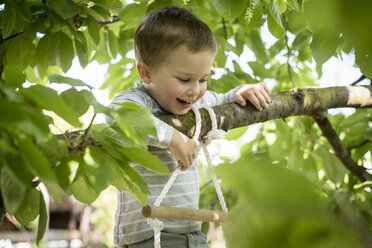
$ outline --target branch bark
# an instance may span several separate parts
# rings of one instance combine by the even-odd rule
[[[301,115],[307,115],[312,116],[322,131],[323,135],[327,138],[333,148],[336,155],[347,169],[362,182],[371,180],[371,176],[364,167],[358,165],[352,159],[350,153],[344,145],[328,120],[325,115],[325,111],[331,108],[347,107],[360,108],[372,107],[372,86],[347,86],[345,87],[333,87],[317,89],[293,89],[287,92],[281,92],[271,95],[272,101],[267,109],[258,112],[251,104],[244,108],[235,103],[231,103],[213,107],[216,114],[219,128],[226,131],[235,128],[255,123],[292,116]],[[158,117],[173,126],[190,137],[192,137],[195,129],[193,113],[189,113],[184,116],[177,117],[169,115],[163,116]],[[201,111],[202,123],[202,127],[201,136],[205,135],[211,128],[211,123],[207,111]]]
[[[341,141],[331,125],[325,115],[326,110],[333,108],[349,107],[356,108],[372,108],[372,86],[346,86],[342,87],[314,88],[302,89],[295,88],[289,91],[276,93],[271,95],[272,100],[268,108],[261,111],[256,110],[250,103],[243,107],[235,103],[230,103],[212,107],[215,112],[219,129],[227,131],[231,129],[249,125],[255,123],[292,116],[305,115],[312,116],[318,124],[322,131],[324,136],[328,139],[334,150],[336,155],[350,172],[356,176],[363,182],[371,179],[371,175],[366,171],[364,167],[358,166],[351,158],[350,153]],[[157,117],[191,138],[195,130],[195,118],[193,112],[191,111],[186,114],[181,116],[171,115],[159,115]],[[211,128],[211,123],[209,115],[207,111],[203,109],[200,111],[202,122],[200,137],[203,137]],[[88,136],[87,145],[97,145],[97,143]],[[76,136],[76,131],[64,136]]]
[[[227,131],[234,128],[250,125],[250,124],[292,116],[305,115],[323,117],[325,111],[332,108],[350,107],[355,108],[368,108],[372,107],[372,86],[348,86],[342,87],[337,87],[300,89],[296,88],[289,91],[276,93],[271,95],[271,102],[268,108],[261,111],[256,110],[250,103],[245,108],[235,103],[229,103],[212,107],[216,114],[218,126],[218,128]],[[161,115],[157,117],[177,129],[191,138],[195,130],[195,118],[193,112],[191,111],[182,116],[170,115]],[[201,136],[204,136],[211,128],[211,124],[207,110],[200,110],[202,122]]]

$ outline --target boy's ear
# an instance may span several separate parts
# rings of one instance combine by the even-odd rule
[[[149,67],[145,64],[141,62],[138,62],[136,66],[137,68],[137,70],[142,81],[147,84],[151,83],[151,79]]]

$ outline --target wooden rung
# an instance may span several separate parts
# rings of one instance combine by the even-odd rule
[[[157,206],[159,207],[153,206],[148,205],[142,208],[142,213],[145,218],[154,218],[170,220],[182,220],[191,221],[214,222],[223,222],[228,213],[225,212],[206,210],[202,210],[186,208],[182,208],[163,206]]]

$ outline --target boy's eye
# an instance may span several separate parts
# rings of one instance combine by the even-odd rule
[[[200,83],[207,82],[207,79],[205,77],[204,79],[200,79],[199,81]]]
[[[177,78],[178,80],[184,83],[189,82],[189,79],[179,78]]]

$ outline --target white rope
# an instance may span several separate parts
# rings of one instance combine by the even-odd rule
[[[211,160],[207,147],[213,139],[220,139],[225,137],[225,131],[217,129],[217,122],[215,114],[212,108],[208,106],[203,106],[209,113],[212,125],[212,130],[208,132],[207,137],[200,146],[203,148],[203,151],[208,164],[211,171],[213,181],[221,207],[224,212],[228,212],[222,191],[219,183],[213,166]],[[154,206],[159,206],[166,196],[168,192],[174,183],[176,179],[181,172],[181,168],[178,166],[171,176],[161,192],[154,202]],[[149,225],[153,228],[154,232],[154,248],[161,248],[160,239],[161,231],[164,227],[164,223],[156,218],[148,218],[147,221]],[[199,110],[193,106],[192,109],[195,115],[196,126],[194,135],[192,139],[197,141],[200,135],[201,129],[201,118]],[[197,153],[200,149],[200,147],[197,147]]]
[[[211,159],[210,155],[207,148],[207,144],[208,146],[212,140],[217,139],[222,139],[226,136],[226,132],[220,129],[217,129],[217,120],[215,114],[213,110],[210,106],[203,106],[203,108],[207,110],[210,116],[211,121],[212,125],[212,129],[208,132],[207,137],[204,141],[202,145],[202,148],[208,165],[211,172],[212,179],[221,207],[223,212],[228,212],[228,211],[222,190],[218,181]]]

